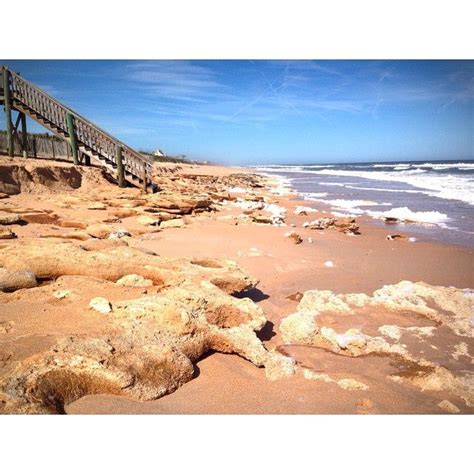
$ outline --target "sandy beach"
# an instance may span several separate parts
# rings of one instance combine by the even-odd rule
[[[73,168],[66,162],[0,157],[1,217],[17,215],[18,219],[3,220],[0,259],[4,292],[0,292],[1,319],[0,410],[7,412],[54,412],[58,408],[69,413],[473,413],[474,404],[472,378],[472,292],[465,289],[474,288],[474,263],[472,248],[410,239],[410,225],[401,238],[386,240],[393,233],[390,225],[376,225],[368,217],[330,222],[331,214],[319,205],[317,213],[307,208],[310,203],[266,176],[257,176],[243,168],[156,163],[155,179],[162,191],[147,195],[136,189],[120,189],[108,182],[99,167]],[[74,361],[74,348],[63,341],[73,337],[108,340],[120,330],[132,331],[134,323],[124,302],[159,296],[185,287],[193,296],[188,266],[197,268],[194,285],[214,280],[212,292],[223,290],[228,308],[249,301],[245,311],[266,319],[253,324],[252,342],[264,359],[248,349],[239,330],[248,323],[209,320],[202,337],[227,337],[226,342],[209,342],[188,352],[179,346],[193,363],[189,376],[173,375],[173,383],[155,392],[134,388],[135,381],[108,389],[106,383],[87,385],[75,395],[59,395],[50,387],[50,404],[35,393],[35,384],[42,383],[52,367],[91,373],[81,345],[81,362]],[[78,264],[69,268],[64,262],[77,250],[103,265],[113,256],[107,276]],[[132,266],[135,254],[153,266],[156,259],[166,259],[166,275],[160,281]],[[128,266],[119,275],[138,274],[134,283],[118,284],[112,269],[114,264]],[[12,272],[30,271],[37,276],[33,283],[12,280]],[[89,302],[97,296],[106,300],[107,311],[95,310]],[[99,369],[119,366],[107,356]],[[39,364],[44,378],[38,381],[31,375]],[[71,357],[57,362],[51,354],[70,353]],[[385,287],[382,297],[372,294]]]

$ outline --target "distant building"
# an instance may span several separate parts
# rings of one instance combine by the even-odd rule
[[[159,149],[157,149],[154,153],[153,151],[153,155],[156,156],[160,157],[164,157],[166,155]]]

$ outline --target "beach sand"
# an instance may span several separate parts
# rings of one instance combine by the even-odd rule
[[[133,245],[165,257],[231,260],[259,281],[258,285],[244,293],[262,308],[268,321],[258,335],[268,350],[275,350],[294,358],[299,368],[295,375],[272,381],[267,378],[263,369],[236,355],[208,352],[197,361],[194,377],[175,391],[156,400],[144,402],[113,395],[88,395],[66,405],[66,413],[399,413],[446,413],[446,399],[464,414],[474,411],[460,394],[444,387],[438,390],[425,390],[414,384],[399,382],[411,368],[406,360],[381,354],[369,354],[362,357],[349,357],[320,347],[285,343],[279,330],[281,320],[298,309],[298,294],[310,290],[329,290],[337,294],[358,293],[370,294],[385,285],[393,285],[405,280],[447,287],[474,288],[474,259],[471,248],[425,241],[387,240],[386,236],[392,233],[390,226],[376,225],[367,218],[357,218],[361,235],[348,235],[334,229],[318,230],[301,227],[304,222],[331,215],[326,211],[301,215],[294,214],[296,207],[309,205],[295,194],[277,195],[264,188],[253,188],[252,193],[285,208],[285,226],[260,224],[241,218],[242,210],[226,199],[211,212],[188,214],[178,228],[169,227],[158,232],[136,224],[136,215],[120,218],[119,226],[132,232]],[[0,300],[2,321],[13,322],[15,330],[1,334],[3,364],[0,368],[0,376],[8,372],[14,363],[50,347],[59,335],[74,334],[107,333],[108,321],[83,311],[80,305],[68,306],[67,313],[58,301],[40,297],[36,303],[28,294],[34,290],[23,289],[6,295]],[[20,241],[63,230],[57,224],[58,217],[76,222],[103,222],[110,209],[87,209],[87,205],[65,207],[63,203],[77,195],[91,204],[122,192],[102,179],[100,170],[94,168],[78,190],[61,188],[59,180],[32,185],[0,202],[0,207],[29,212],[28,225],[10,225]],[[450,330],[441,327],[431,339],[408,335],[401,342],[457,375],[472,377],[472,357],[468,355],[453,357],[456,345],[462,342],[468,346],[467,354],[474,352],[471,338],[455,338]],[[219,180],[249,171],[244,168],[177,164],[157,164],[161,184],[186,185],[186,179],[196,183],[195,195],[223,192],[209,190],[203,182],[209,177]],[[374,312],[370,314],[352,316],[326,315],[325,323],[342,330],[355,327],[369,334],[384,325],[415,327],[428,325],[426,320],[416,320],[415,316]],[[139,288],[117,289],[112,283],[102,294],[109,300],[141,297],[144,290]],[[80,282],[82,304],[97,295],[94,284]],[[35,167],[51,165],[69,168],[68,164],[29,159],[27,164],[15,158],[14,163]],[[333,381],[356,380],[362,388],[347,389]],[[304,377],[304,368],[315,374],[329,374],[331,381]],[[127,190],[130,203],[142,198],[138,189]],[[298,245],[284,234],[295,231],[303,238]],[[12,166],[12,161],[3,156],[1,166]],[[245,197],[246,193],[232,192],[233,199]],[[53,194],[44,193],[45,188],[51,189],[53,182],[56,189]],[[410,226],[406,225],[404,234],[410,236]],[[38,320],[39,314],[47,314],[47,318]],[[35,219],[33,209],[40,213]]]

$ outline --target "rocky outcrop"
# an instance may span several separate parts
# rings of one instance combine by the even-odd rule
[[[93,250],[89,251],[68,242],[53,242],[46,240],[31,239],[18,242],[14,245],[8,242],[4,244],[3,250],[0,254],[0,266],[9,271],[30,271],[40,279],[54,279],[62,275],[80,275],[94,277],[115,282],[125,275],[135,274],[150,280],[158,286],[180,285],[184,280],[195,281],[208,280],[226,292],[230,293],[243,291],[256,285],[258,281],[244,272],[231,260],[215,261],[215,265],[211,268],[194,263],[187,259],[165,258],[147,254],[135,248],[116,246],[100,250]]]
[[[438,327],[448,328],[459,338],[474,337],[474,323],[472,316],[474,294],[473,290],[431,286],[424,283],[415,283],[403,281],[395,285],[387,285],[374,292],[372,296],[364,294],[336,294],[330,291],[313,290],[305,292],[300,301],[296,312],[286,317],[281,321],[279,329],[283,340],[286,344],[301,344],[328,349],[336,353],[352,357],[357,357],[375,354],[397,357],[414,369],[406,374],[389,376],[391,380],[402,383],[408,382],[422,390],[445,391],[463,399],[469,407],[474,406],[474,376],[463,371],[456,375],[446,368],[422,355],[435,347],[429,341]],[[382,320],[405,317],[417,318],[421,321],[431,320],[438,326],[401,327],[394,325],[379,326],[378,331],[382,336],[369,334],[356,327],[337,330],[323,321],[340,319],[339,326],[351,325],[351,318],[367,315],[365,324],[372,332],[374,314]],[[471,357],[461,341],[450,356],[453,360],[460,354]],[[412,348],[398,341],[405,335],[414,335],[417,342]]]
[[[11,247],[0,255],[0,263],[9,276],[15,273],[26,275],[26,268],[42,279],[65,278],[61,275],[84,275],[76,278],[95,278],[97,295],[83,309],[94,315],[94,319],[107,318],[107,332],[63,336],[49,349],[15,363],[0,380],[0,410],[9,413],[63,413],[68,403],[89,394],[107,394],[122,395],[135,400],[153,400],[175,390],[194,376],[194,364],[202,355],[211,350],[238,354],[264,370],[271,381],[294,373],[294,361],[278,352],[268,351],[256,334],[267,323],[262,309],[248,298],[235,298],[232,294],[255,286],[257,281],[230,261],[174,259],[167,259],[127,247],[87,251],[70,243],[43,241],[32,239]],[[155,294],[147,295],[124,300],[102,297],[99,292],[103,280],[117,282],[116,290],[123,285],[132,287],[124,290],[140,290],[133,287],[153,285]],[[56,290],[53,295],[56,302],[77,298],[73,278],[65,289]]]

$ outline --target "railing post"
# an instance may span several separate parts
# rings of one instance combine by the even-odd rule
[[[27,134],[26,115],[23,113],[21,113],[21,118],[22,138],[22,148],[23,158],[28,158],[28,138]]]
[[[146,194],[147,190],[147,178],[146,165],[147,164],[143,163],[142,174],[143,185],[143,189],[145,192]]]
[[[122,146],[118,144],[116,146],[116,154],[117,174],[118,186],[121,188],[125,187],[124,171],[122,157]]]
[[[3,71],[3,81],[4,99],[5,115],[6,123],[7,141],[7,145],[8,155],[13,158],[14,155],[14,148],[12,130],[13,126],[11,116],[11,106],[10,83],[10,73],[8,69],[4,66]]]
[[[67,117],[66,115],[67,122],[67,126],[69,138],[69,142],[71,147],[73,159],[74,164],[77,165],[79,164],[78,156],[78,152],[77,141],[75,132],[74,119],[73,115],[69,112],[67,112]]]
[[[34,158],[37,158],[37,154],[36,139],[35,135],[32,136],[33,153]]]

